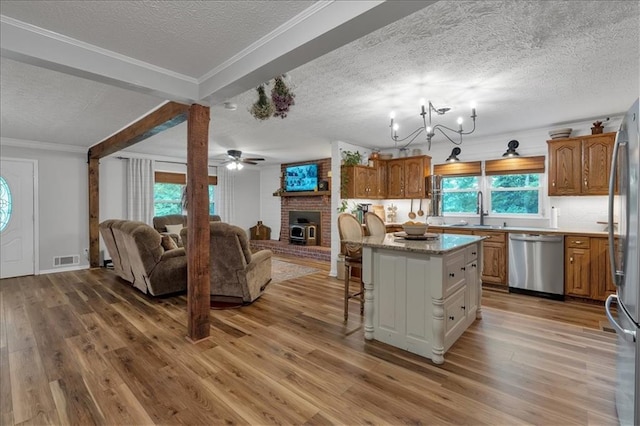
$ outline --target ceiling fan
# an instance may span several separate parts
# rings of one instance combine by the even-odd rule
[[[248,158],[242,157],[242,152],[238,150],[227,150],[227,159],[220,164],[222,165],[226,165],[230,170],[243,168],[242,163],[254,165],[258,164],[257,161],[264,161],[265,159],[256,157],[252,158]]]

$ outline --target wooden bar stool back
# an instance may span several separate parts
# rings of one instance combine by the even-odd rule
[[[386,226],[381,218],[376,214],[372,212],[366,212],[364,218],[368,233],[371,236],[382,236],[386,235]]]
[[[360,275],[362,276],[362,248],[361,241],[364,235],[363,228],[355,216],[347,213],[341,213],[338,218],[338,226],[341,243],[341,251],[344,255],[345,274],[344,293],[344,321],[346,322],[348,318],[348,304],[350,299],[358,297],[361,303],[360,310],[360,314],[363,315],[364,305],[364,288],[362,278],[360,278],[360,290],[355,293],[351,293],[350,288],[350,280],[351,270],[355,268],[361,271]]]

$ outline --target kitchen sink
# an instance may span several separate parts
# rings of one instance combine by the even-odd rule
[[[482,229],[503,229],[503,226],[499,225],[488,225],[472,224],[471,227]]]

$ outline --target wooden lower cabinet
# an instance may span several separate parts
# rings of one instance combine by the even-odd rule
[[[604,301],[609,294],[614,294],[616,290],[611,274],[609,255],[608,239],[601,237],[573,236],[566,236],[565,241],[565,295]]]
[[[591,274],[590,270],[591,264],[591,254],[590,249],[576,248],[566,248],[565,255],[565,294],[575,296],[586,297],[590,297],[591,293]]]

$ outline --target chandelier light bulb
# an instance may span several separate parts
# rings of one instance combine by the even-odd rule
[[[235,163],[231,162],[233,163],[226,164],[228,165],[226,166],[228,170],[234,170],[235,168]]]
[[[237,170],[242,170],[244,166],[240,163],[236,163],[238,164],[236,166]]]
[[[389,115],[389,116],[391,120],[395,119],[395,112],[393,111],[391,111]]]
[[[426,126],[426,130],[429,135],[432,131],[432,127],[428,126],[427,128]]]
[[[399,129],[399,126],[396,122],[393,126],[393,130],[396,131]]]

